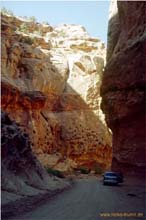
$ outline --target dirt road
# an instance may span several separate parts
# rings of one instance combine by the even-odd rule
[[[18,220],[110,220],[108,219],[118,220],[129,219],[134,220],[141,219],[145,219],[144,214],[145,205],[144,202],[145,195],[144,188],[137,182],[134,186],[131,181],[130,185],[125,181],[124,185],[118,186],[103,186],[102,181],[94,177],[91,177],[86,179],[77,179],[75,184],[72,189],[69,190],[60,194],[45,204],[35,210],[13,219]],[[100,216],[105,215],[107,216]]]

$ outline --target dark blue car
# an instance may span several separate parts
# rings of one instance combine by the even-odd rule
[[[118,172],[108,171],[109,172],[105,172],[103,176],[103,184],[106,185],[106,184],[109,185],[118,185],[118,184],[123,182],[123,177],[122,173]]]

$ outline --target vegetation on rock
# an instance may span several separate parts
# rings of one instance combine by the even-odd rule
[[[7,9],[4,7],[2,7],[1,12],[3,14],[14,16],[13,12],[12,11]]]
[[[47,173],[48,173],[60,178],[64,178],[65,177],[61,171],[54,169],[50,168],[46,168]]]

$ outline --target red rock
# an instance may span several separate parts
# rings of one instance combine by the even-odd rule
[[[109,37],[108,54],[106,67],[104,72],[101,90],[102,98],[103,96],[102,107],[106,116],[106,120],[113,133],[113,154],[112,169],[121,170],[125,172],[144,172],[146,164],[145,155],[145,146],[146,142],[145,135],[145,93],[146,53],[146,19],[145,15],[146,9],[146,2],[126,2],[118,1],[118,15],[114,15],[109,22],[109,33],[112,33]]]
[[[33,36],[33,30],[38,31],[38,26],[33,23],[23,21],[16,18],[8,18],[2,17],[2,26],[3,24],[2,36],[2,109],[6,111],[12,119],[19,123],[21,127],[29,133],[33,150],[40,160],[46,166],[53,166],[62,167],[70,170],[75,166],[79,166],[83,164],[90,166],[96,163],[104,164],[104,167],[109,168],[111,161],[111,135],[106,125],[100,106],[101,99],[99,90],[101,82],[102,69],[104,64],[105,50],[103,43],[97,39],[90,38],[84,28],[79,25],[69,25],[57,27],[45,36],[45,32],[50,30],[48,26],[38,25],[42,28],[43,34]],[[63,44],[58,44],[62,39],[62,32],[64,29],[66,38]],[[49,45],[49,41],[55,47],[51,49]],[[11,34],[7,30],[8,25],[11,29]],[[56,163],[57,153],[60,154]],[[71,49],[71,45],[73,45],[77,48]],[[49,158],[52,154],[52,160]],[[24,30],[21,25],[24,22],[23,26]],[[46,40],[48,35],[49,40]]]

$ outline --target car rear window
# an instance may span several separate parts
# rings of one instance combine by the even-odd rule
[[[106,173],[105,176],[117,176],[117,174],[113,173]]]

